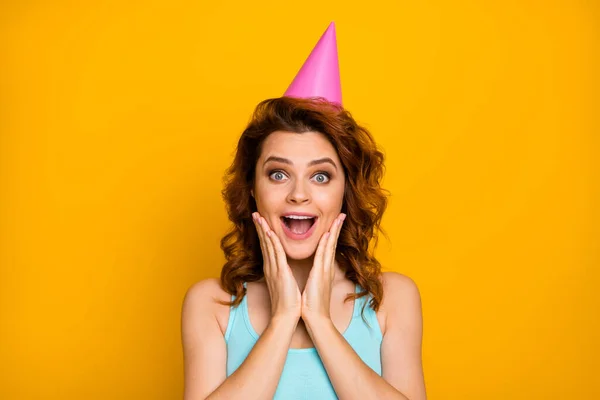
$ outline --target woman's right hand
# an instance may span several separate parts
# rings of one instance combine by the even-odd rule
[[[252,214],[255,226],[257,230],[263,257],[263,269],[266,283],[269,291],[271,302],[271,315],[272,319],[287,318],[299,320],[301,316],[301,294],[294,276],[287,262],[287,257],[279,239],[275,233],[270,228],[266,220],[257,212]]]

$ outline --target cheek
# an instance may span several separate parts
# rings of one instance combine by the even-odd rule
[[[285,200],[285,194],[280,190],[272,186],[267,187],[259,184],[256,188],[255,195],[255,201],[260,211],[266,212],[272,208],[276,207],[281,201]]]
[[[343,186],[339,187],[332,187],[327,190],[321,191],[315,191],[313,195],[313,199],[325,210],[334,209],[340,209],[343,202],[344,188]]]

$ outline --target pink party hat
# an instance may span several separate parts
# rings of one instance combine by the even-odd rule
[[[295,78],[286,91],[284,96],[304,98],[317,97],[323,97],[329,101],[335,103],[342,105],[341,87],[339,69],[335,27],[335,23],[331,22],[327,29],[323,34],[297,74]]]

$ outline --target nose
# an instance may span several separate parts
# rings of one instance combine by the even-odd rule
[[[308,202],[310,199],[310,195],[307,188],[306,189],[302,181],[296,181],[291,187],[291,189],[287,197],[288,202],[295,204],[300,204]]]

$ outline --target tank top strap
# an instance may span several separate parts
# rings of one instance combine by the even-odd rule
[[[378,340],[382,340],[382,333],[376,313],[370,305],[370,301],[373,297],[369,294],[357,299],[354,309],[354,317],[363,317],[362,311],[364,305],[364,321],[369,329],[373,332]],[[356,288],[356,293],[360,292],[362,289],[357,283]]]
[[[369,311],[373,311],[370,307],[368,302],[371,298],[371,296],[368,292],[366,295],[357,299],[357,302],[355,306],[355,316],[362,316],[363,305],[365,308],[365,312],[364,314],[367,318]],[[358,293],[364,289],[358,284],[356,284],[355,294],[356,293]]]
[[[353,318],[360,316],[361,314],[362,305],[364,304],[364,297],[356,299],[355,298],[354,305]],[[360,292],[361,288],[359,284],[357,282],[355,285],[355,294]]]
[[[233,305],[229,307],[229,314],[227,326],[224,336],[225,341],[228,342],[232,332],[234,323],[236,319],[236,315],[238,311],[239,307],[235,307]],[[235,294],[231,294],[231,301],[234,301],[236,298]]]

